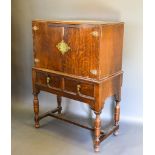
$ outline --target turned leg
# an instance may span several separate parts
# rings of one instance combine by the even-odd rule
[[[119,125],[120,113],[120,94],[115,96],[116,105],[115,106],[114,119],[115,126]],[[118,134],[118,130],[114,132],[114,135],[117,136]]]
[[[34,115],[35,124],[35,128],[39,128],[40,124],[39,126],[39,106],[38,93],[34,93],[34,100],[33,101],[34,111],[35,117]]]
[[[99,146],[100,144],[100,139],[99,141],[100,135],[101,125],[100,112],[94,112],[96,116],[96,118],[94,124],[95,133],[94,146],[95,152],[99,152],[100,150]]]
[[[61,96],[57,96],[57,106],[58,104],[57,108],[59,108],[58,113],[59,114],[61,114],[62,109],[61,104],[62,99]]]
[[[119,123],[120,115],[120,102],[116,101],[115,112],[114,117],[115,125],[116,127]]]

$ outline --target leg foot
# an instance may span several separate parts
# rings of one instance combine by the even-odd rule
[[[35,128],[39,128],[40,126],[39,122],[38,124],[36,123],[35,123]]]
[[[99,146],[95,146],[95,149],[94,147],[95,152],[100,152],[100,150]]]
[[[61,96],[57,96],[57,106],[58,104],[57,108],[59,108],[58,113],[59,114],[61,114],[62,109],[61,104],[62,99]]]
[[[112,134],[115,136],[119,135],[119,130],[117,130]]]

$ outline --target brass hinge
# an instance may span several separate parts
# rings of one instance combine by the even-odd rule
[[[90,70],[90,71],[93,75],[97,75],[97,70]]]
[[[39,30],[39,26],[38,28],[36,25],[31,28],[35,31]]]
[[[40,60],[36,58],[34,60],[35,63],[38,63]]]
[[[99,36],[99,32],[98,31],[94,31],[90,33],[95,37],[98,37]]]

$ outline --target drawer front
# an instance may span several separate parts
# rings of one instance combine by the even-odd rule
[[[92,99],[94,98],[94,84],[89,82],[80,80],[67,77],[62,76],[57,74],[45,72],[35,71],[35,77],[34,84],[35,84],[42,89],[42,88],[46,90],[52,91],[53,90],[57,91],[58,94],[59,92],[62,96],[66,96],[71,95],[74,97],[72,98]],[[46,88],[50,88],[51,89],[46,89]]]
[[[36,75],[36,83],[40,85],[46,86],[50,88],[61,88],[61,78],[59,76],[50,74],[49,73],[37,72]]]
[[[86,96],[94,97],[94,86],[95,85],[84,82],[82,82],[74,80],[73,80],[66,78],[65,77],[64,84],[64,91],[65,91],[69,93],[73,93],[78,95],[81,96],[83,95]]]

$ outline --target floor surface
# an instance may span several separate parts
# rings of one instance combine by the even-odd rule
[[[112,135],[102,142],[100,146],[100,153],[95,153],[93,149],[93,143],[92,132],[82,128],[78,127],[50,117],[40,121],[41,126],[38,130],[34,128],[33,115],[33,111],[32,107],[28,108],[14,104],[12,107],[12,155],[96,155],[94,154],[103,155],[142,155],[142,140],[143,126],[139,124],[135,124],[122,122],[120,124],[120,134],[116,137]],[[76,115],[77,120],[82,122],[86,122],[88,124],[89,121],[85,118],[79,118]],[[74,119],[74,116],[70,116],[71,119]]]

